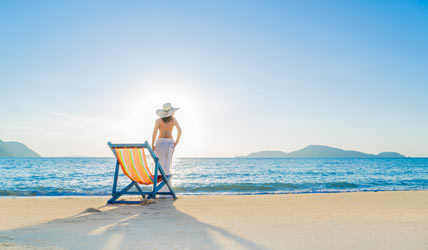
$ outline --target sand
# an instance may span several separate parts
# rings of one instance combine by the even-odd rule
[[[176,200],[159,200],[147,205],[104,205],[108,197],[27,198],[10,198],[0,199],[0,249],[202,249],[388,249],[423,250],[428,249],[428,191],[408,191],[404,192],[370,192],[319,194],[256,195],[246,196],[183,196]]]

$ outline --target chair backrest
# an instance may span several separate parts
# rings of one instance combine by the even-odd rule
[[[124,174],[132,180],[138,183],[148,185],[153,184],[154,176],[151,172],[148,164],[147,163],[145,152],[143,146],[110,146],[117,159],[120,166]]]

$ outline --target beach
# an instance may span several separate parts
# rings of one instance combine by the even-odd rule
[[[178,200],[162,199],[143,205],[106,205],[107,197],[36,197],[4,198],[0,199],[0,249],[419,249],[428,249],[428,191],[397,191],[393,192],[364,192],[261,195],[180,196]]]

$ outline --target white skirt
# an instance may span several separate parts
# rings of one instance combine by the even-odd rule
[[[170,175],[172,164],[172,159],[174,151],[174,139],[170,138],[158,138],[155,143],[155,151],[154,151],[157,157],[159,158],[159,162],[166,175]],[[169,192],[169,190],[166,184],[161,188],[160,192]],[[170,186],[173,183],[169,182]]]

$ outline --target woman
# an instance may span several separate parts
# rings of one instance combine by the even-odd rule
[[[159,159],[160,164],[165,172],[166,175],[170,175],[173,154],[176,146],[178,144],[181,137],[182,131],[177,120],[174,117],[174,113],[180,108],[173,108],[170,103],[166,103],[163,105],[163,109],[159,109],[155,112],[160,118],[156,120],[152,137],[152,147],[155,153]],[[174,141],[172,134],[174,126],[177,130],[177,139]],[[161,189],[160,192],[169,192],[169,190],[165,184]],[[164,196],[160,195],[159,198],[167,198]],[[159,130],[159,136],[157,135]]]

